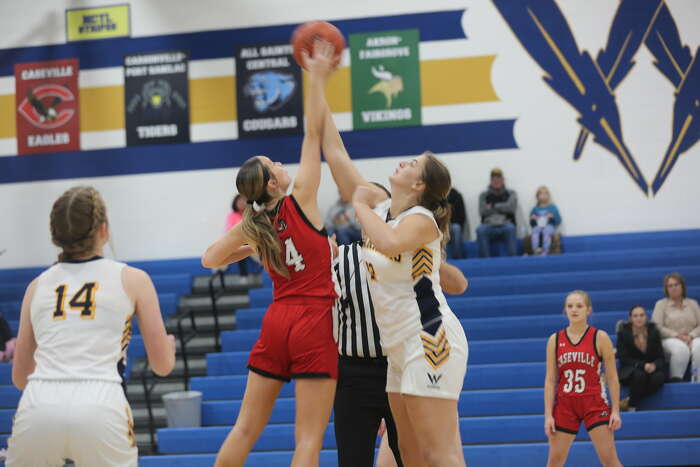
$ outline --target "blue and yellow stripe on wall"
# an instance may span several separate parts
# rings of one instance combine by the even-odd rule
[[[84,151],[0,158],[0,183],[172,171],[236,167],[253,153],[265,153],[282,162],[297,162],[301,137],[277,137],[248,140],[209,141],[163,146],[124,147]],[[235,48],[246,44],[284,42],[288,40],[295,25],[200,32],[140,38],[121,38],[39,47],[0,50],[0,75],[12,75],[14,63],[72,57],[79,57],[81,70],[96,70],[123,66],[123,55],[159,50],[188,49],[191,61],[232,58]],[[514,148],[513,119],[429,125],[414,128],[355,131],[344,132],[343,137],[353,157],[383,157],[413,154],[428,148],[436,152],[454,152]],[[424,107],[499,101],[490,79],[494,55],[421,60],[422,103]],[[419,28],[422,42],[465,39],[461,24],[462,9],[437,12],[335,21],[344,34],[394,29]],[[195,78],[190,78],[190,124],[229,122],[236,120],[235,78],[232,66],[231,75]],[[80,95],[81,133],[124,129],[124,87],[120,84],[81,88]],[[337,114],[351,112],[350,73],[348,67],[339,69],[329,84],[327,95],[332,111]],[[0,138],[15,138],[15,95],[0,95]]]

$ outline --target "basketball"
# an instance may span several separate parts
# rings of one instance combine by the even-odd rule
[[[313,44],[314,40],[318,38],[328,41],[334,45],[336,54],[336,66],[339,61],[345,46],[345,40],[340,30],[330,23],[323,21],[312,21],[303,24],[297,27],[294,32],[291,39],[291,43],[293,47],[293,55],[297,63],[303,67],[302,54],[302,50],[306,50],[312,56]]]

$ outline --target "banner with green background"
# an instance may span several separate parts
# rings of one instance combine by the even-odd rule
[[[419,42],[419,29],[411,29],[350,35],[353,125],[354,129],[366,129],[421,125],[421,105],[420,66],[418,46]]]

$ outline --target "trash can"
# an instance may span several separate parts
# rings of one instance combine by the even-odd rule
[[[168,393],[162,396],[166,412],[167,420],[167,424],[169,428],[197,427],[201,427],[201,411],[202,393],[198,391],[183,391]]]

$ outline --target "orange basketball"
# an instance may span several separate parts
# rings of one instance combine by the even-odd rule
[[[342,52],[345,47],[345,40],[341,32],[333,25],[324,21],[312,21],[303,24],[297,27],[294,32],[291,39],[291,43],[293,47],[293,55],[297,63],[303,67],[302,56],[302,50],[306,50],[311,56],[313,49],[313,43],[315,39],[320,38],[326,40],[334,45],[336,54],[336,64],[339,63]]]

